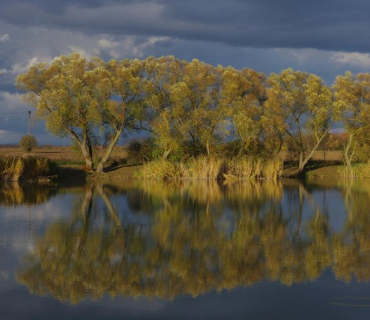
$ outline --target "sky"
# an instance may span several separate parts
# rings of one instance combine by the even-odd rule
[[[60,55],[77,52],[88,57],[98,56],[104,59],[143,58],[150,56],[174,55],[178,58],[190,60],[194,58],[216,65],[231,65],[237,68],[249,67],[267,74],[289,68],[314,73],[322,77],[330,85],[338,74],[342,74],[347,70],[354,72],[370,72],[370,1],[364,0],[174,0],[0,0],[0,144],[17,143],[23,134],[27,134],[27,111],[33,109],[22,101],[22,95],[14,88],[14,80],[16,76],[26,71],[30,66],[39,62],[49,62]],[[32,131],[41,144],[66,144],[69,140],[59,140],[47,133],[44,122],[33,120]]]

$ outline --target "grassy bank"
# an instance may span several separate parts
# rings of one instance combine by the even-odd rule
[[[352,172],[348,169],[348,167],[344,165],[340,165],[324,166],[320,168],[307,172],[307,177],[310,178],[370,178],[370,163],[366,164],[357,164],[353,165]]]
[[[31,156],[24,156],[20,157],[16,156],[2,156],[0,159],[0,181],[7,182],[34,181],[47,178],[57,173],[57,166],[54,162],[49,159]]]
[[[162,160],[153,161],[143,165],[137,174],[138,178],[167,180],[165,179],[182,179],[217,180],[234,180],[255,178],[258,179],[264,178],[275,179],[281,177],[283,165],[282,161],[278,159],[267,160],[256,158],[221,159],[202,157],[191,160],[185,163],[173,162]]]

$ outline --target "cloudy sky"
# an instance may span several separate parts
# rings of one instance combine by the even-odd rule
[[[266,73],[277,72],[289,67],[318,74],[330,85],[336,76],[347,70],[355,72],[370,72],[370,1],[364,0],[171,0],[0,0],[0,144],[17,142],[23,134],[27,134],[27,111],[29,107],[22,102],[21,95],[14,89],[14,78],[33,64],[52,60],[55,56],[77,52],[89,56],[99,56],[105,59],[115,58],[157,56],[172,54],[181,59],[196,58],[215,65],[231,65],[237,68],[249,67]],[[32,130],[41,143],[54,143],[58,141],[44,131],[44,123],[34,123]]]

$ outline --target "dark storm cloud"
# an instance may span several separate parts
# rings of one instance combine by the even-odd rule
[[[149,36],[168,36],[181,39],[217,42],[235,46],[266,47],[314,48],[324,50],[333,50],[366,52],[370,50],[370,21],[368,17],[370,2],[361,0],[313,0],[309,1],[285,0],[201,0],[161,0],[153,1],[149,0],[135,1],[96,0],[76,1],[25,0],[19,1],[0,0],[0,19],[14,25],[30,25],[81,31],[89,33],[130,34]]]
[[[370,1],[350,0],[152,0],[0,0],[0,143],[16,143],[26,131],[29,106],[22,101],[22,97],[14,86],[15,77],[39,62],[51,62],[55,57],[76,52],[88,57],[98,56],[104,59],[143,58],[150,56],[174,55],[179,58],[189,60],[196,58],[214,65],[231,65],[237,68],[249,67],[267,74],[280,71],[289,67],[318,74],[329,84],[347,69],[353,72],[370,72],[370,20],[368,16],[370,9]],[[41,143],[62,143],[45,132],[44,123],[39,123],[32,129]]]

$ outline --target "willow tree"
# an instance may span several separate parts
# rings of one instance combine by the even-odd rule
[[[220,134],[225,132],[224,120],[226,116],[225,111],[220,103],[220,73],[217,68],[194,59],[190,63],[170,57],[148,58],[145,62],[148,83],[146,87],[146,100],[148,108],[152,112],[147,112],[147,117],[158,144],[163,150],[165,159],[172,152],[182,150],[187,145],[191,146],[191,153],[196,155],[205,151],[209,156],[212,151],[212,147]]]
[[[212,146],[217,140],[217,136],[221,135],[226,132],[225,119],[227,116],[227,110],[220,102],[220,73],[218,69],[210,65],[195,59],[185,66],[182,74],[181,81],[173,86],[171,92],[171,100],[176,117],[180,118],[184,126],[183,127],[193,149],[193,154],[196,155],[205,151],[209,157],[212,151]]]
[[[180,150],[184,139],[184,125],[180,116],[177,110],[173,108],[171,100],[171,93],[174,85],[180,81],[180,77],[187,62],[176,59],[172,56],[158,58],[150,57],[144,61],[145,65],[146,82],[144,90],[145,94],[145,101],[147,108],[144,114],[144,123],[140,123],[141,128],[150,132],[154,135],[155,141],[163,152],[163,158],[167,158],[169,154]]]
[[[239,142],[238,154],[240,155],[248,150],[260,153],[264,137],[268,131],[266,124],[263,122],[264,116],[264,104],[266,100],[266,78],[264,74],[250,69],[237,70],[231,67],[227,67],[222,70],[222,94],[221,103],[232,110],[231,115],[225,112],[225,116],[231,116],[236,138]],[[274,140],[274,137],[270,136],[271,140]]]
[[[302,172],[315,151],[319,146],[332,127],[335,119],[334,115],[333,100],[333,95],[331,89],[324,84],[321,78],[314,75],[303,72],[286,69],[279,74],[272,74],[269,79],[270,86],[267,91],[267,106],[269,115],[272,119],[276,118],[282,129],[288,141],[290,141],[299,154],[299,163],[298,172]],[[306,152],[308,148],[304,145],[304,136],[308,134],[315,136],[315,145]]]
[[[343,76],[338,76],[335,81],[334,85],[335,95],[335,104],[340,111],[341,115],[341,120],[346,130],[348,137],[344,152],[345,162],[352,175],[352,162],[357,150],[356,149],[356,144],[367,139],[370,127],[370,74],[359,74],[356,76],[352,75],[349,71]]]
[[[55,60],[50,64],[41,63],[31,67],[27,72],[19,76],[16,81],[17,87],[27,93],[26,98],[36,109],[38,117],[46,121],[46,126],[49,131],[55,135],[60,137],[71,136],[80,148],[85,159],[87,171],[94,171],[93,156],[92,133],[95,125],[100,119],[99,112],[97,112],[99,105],[104,98],[105,93],[99,90],[94,90],[97,79],[93,75],[97,69],[101,68],[105,65],[102,60],[95,58],[91,60],[87,60],[76,53],[69,56],[62,56]]]
[[[95,87],[101,94],[102,99],[99,105],[98,117],[100,118],[99,124],[102,129],[110,130],[112,132],[108,147],[100,161],[96,171],[103,172],[106,163],[111,156],[112,152],[123,132],[127,128],[132,128],[136,122],[142,120],[144,109],[143,97],[144,75],[144,65],[142,61],[136,59],[132,60],[127,59],[122,61],[112,60],[108,62],[107,66],[96,71],[96,80],[100,79]]]

